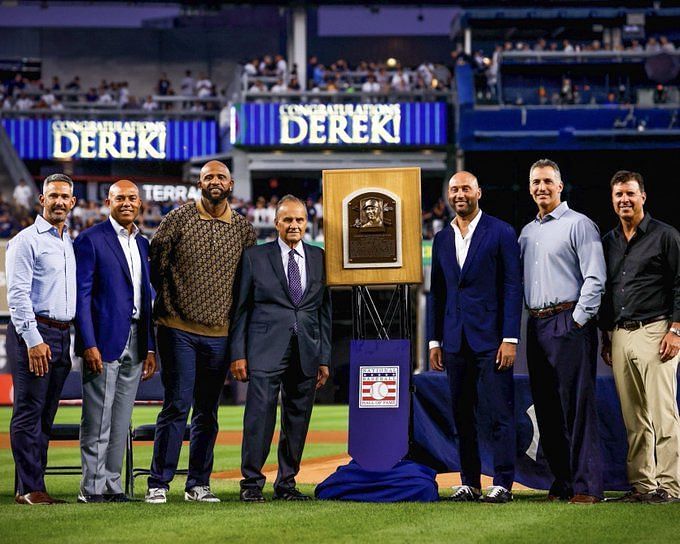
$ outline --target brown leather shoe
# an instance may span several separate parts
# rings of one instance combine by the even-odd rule
[[[594,504],[602,501],[600,498],[594,496],[582,494],[575,494],[569,501],[570,504]]]
[[[52,498],[50,495],[43,491],[36,491],[21,495],[16,494],[15,498],[15,502],[19,504],[30,505],[51,505],[62,501],[58,501]]]

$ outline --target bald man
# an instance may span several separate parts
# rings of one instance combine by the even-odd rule
[[[220,502],[210,489],[210,477],[213,465],[213,450],[218,431],[217,414],[220,396],[229,366],[228,335],[233,283],[243,250],[255,244],[256,236],[252,225],[242,216],[231,210],[228,199],[234,184],[227,166],[217,161],[210,161],[201,168],[198,184],[202,198],[172,211],[163,219],[151,243],[151,266],[152,282],[157,292],[154,313],[158,326],[157,337],[165,395],[163,408],[158,416],[146,503],[166,503],[168,489],[176,471],[189,411],[192,410],[189,468],[184,497],[186,501]]]
[[[511,502],[516,452],[513,376],[512,372],[520,330],[522,296],[520,254],[515,232],[510,225],[482,212],[479,207],[482,191],[475,176],[469,172],[460,171],[449,180],[448,200],[456,215],[449,225],[436,234],[433,244],[431,279],[431,303],[429,307],[434,328],[429,344],[431,368],[447,372],[451,391],[453,415],[456,424],[462,483],[451,496],[452,501],[503,503]],[[481,488],[481,464],[478,444],[479,424],[477,416],[479,403],[488,403],[490,418],[486,432],[491,435],[493,471],[493,484],[483,498]]]
[[[77,267],[76,353],[83,357],[83,398],[80,440],[81,444],[82,478],[78,499],[80,503],[126,502],[121,475],[126,439],[135,397],[140,379],[146,380],[155,373],[154,337],[151,317],[152,293],[148,260],[149,242],[140,233],[134,222],[138,216],[142,202],[137,186],[129,180],[121,180],[111,185],[106,203],[110,210],[109,220],[88,229],[79,235],[74,244]]]

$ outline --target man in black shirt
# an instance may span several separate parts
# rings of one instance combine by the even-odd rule
[[[627,502],[666,502],[680,498],[680,419],[677,402],[677,370],[680,347],[680,233],[672,227],[654,219],[643,208],[646,198],[642,176],[635,172],[618,171],[611,180],[613,209],[620,219],[620,225],[604,236],[603,245],[607,267],[606,291],[600,313],[600,327],[602,331],[602,354],[604,361],[612,367],[628,437],[627,474],[633,489],[620,499]]]

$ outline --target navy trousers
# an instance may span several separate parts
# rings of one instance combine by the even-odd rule
[[[595,395],[596,389],[597,333],[593,319],[580,329],[573,320],[571,309],[548,318],[529,318],[527,334],[527,361],[531,388],[540,435],[540,444],[555,479],[549,493],[567,499],[574,494],[583,494],[602,498],[603,494],[602,464]]]
[[[163,407],[157,418],[151,472],[148,482],[148,487],[168,489],[176,471],[189,411],[193,408],[191,421],[188,475],[185,488],[189,491],[193,486],[208,485],[213,466],[213,451],[218,432],[218,411],[219,401],[228,369],[228,338],[203,336],[163,326],[158,326],[157,342],[161,363],[161,377],[165,392]]]
[[[38,329],[45,343],[49,345],[52,357],[50,361],[49,370],[44,376],[37,376],[29,371],[28,360],[28,348],[10,321],[7,331],[7,354],[11,363],[14,389],[14,397],[13,412],[10,425],[10,440],[15,463],[17,492],[22,495],[27,493],[46,490],[44,478],[49,442],[52,426],[64,384],[71,368],[70,349],[70,331],[57,329],[38,322]]]
[[[273,488],[281,492],[295,487],[295,477],[299,471],[301,459],[308,429],[316,391],[316,376],[306,377],[301,369],[297,336],[293,336],[282,361],[285,368],[270,373],[256,372],[250,374],[244,417],[244,428],[242,448],[242,488],[262,488],[265,483],[265,477],[261,472],[269,453],[276,421],[277,403],[280,391],[281,397],[281,428],[278,449],[278,474]]]
[[[493,484],[511,490],[514,480],[516,449],[516,438],[514,412],[514,383],[512,370],[499,371],[496,366],[496,350],[477,353],[472,350],[463,335],[461,349],[458,353],[444,352],[444,364],[447,371],[451,393],[454,420],[457,428],[462,484],[481,489],[481,466],[478,436],[478,406],[480,402],[490,403],[491,425],[490,429],[493,452],[494,475]]]

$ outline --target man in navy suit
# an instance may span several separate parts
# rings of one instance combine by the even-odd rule
[[[240,499],[245,502],[263,502],[262,489],[266,480],[261,470],[269,453],[276,420],[277,402],[280,391],[282,407],[281,429],[278,450],[278,474],[274,486],[274,499],[289,500],[309,500],[295,488],[295,477],[298,473],[316,390],[325,383],[329,375],[331,336],[331,305],[329,292],[325,285],[324,257],[322,249],[301,242],[308,222],[305,204],[289,194],[280,200],[277,207],[275,223],[279,236],[275,242],[249,248],[244,254],[231,333],[231,372],[238,381],[249,381],[244,418],[242,453],[242,475]]]
[[[482,193],[475,175],[461,170],[449,180],[448,199],[456,214],[452,222],[436,235],[433,243],[430,310],[434,329],[430,344],[430,366],[438,372],[446,368],[451,390],[453,414],[457,429],[462,484],[450,499],[459,502],[478,501],[504,503],[511,501],[516,451],[514,412],[514,393],[512,367],[520,332],[522,295],[520,254],[515,232],[510,225],[482,212],[477,204]],[[482,499],[481,470],[476,415],[479,401],[490,403],[494,472],[493,485]]]
[[[106,203],[110,210],[110,219],[88,229],[77,237],[74,246],[77,266],[76,353],[84,358],[83,379],[83,398],[80,440],[83,473],[78,501],[85,503],[110,501],[125,502],[129,500],[124,493],[121,481],[121,474],[125,444],[135,397],[140,379],[149,379],[155,371],[154,339],[151,319],[152,291],[149,277],[148,240],[142,236],[134,223],[142,203],[137,186],[128,180],[121,180],[111,186]]]

